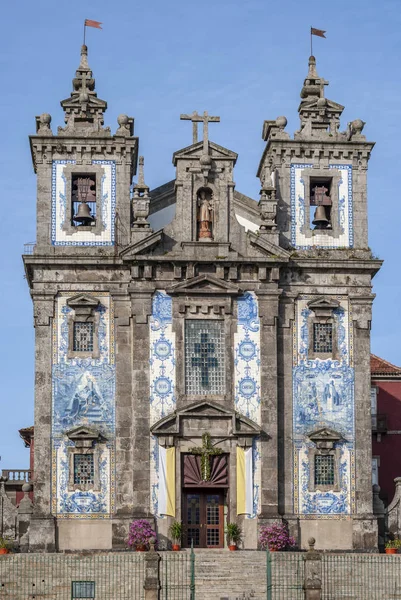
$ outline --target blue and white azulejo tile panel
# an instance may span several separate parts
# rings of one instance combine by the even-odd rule
[[[234,347],[235,351],[234,360],[235,410],[260,425],[261,421],[260,374],[260,321],[258,311],[258,301],[255,292],[245,292],[243,296],[238,299],[237,304],[238,315],[237,324],[237,331],[234,335]],[[260,499],[259,494],[261,482],[261,452],[260,441],[255,439],[253,443],[253,483],[254,491],[253,514],[250,518],[255,518],[260,509]]]
[[[115,431],[115,361],[114,338],[114,316],[112,299],[107,292],[83,292],[99,300],[98,312],[99,358],[68,358],[68,344],[69,316],[73,309],[67,305],[67,298],[77,295],[69,293],[60,293],[56,300],[56,308],[53,326],[52,375],[52,482],[53,514],[60,518],[107,518],[114,510],[114,453]],[[68,447],[74,446],[65,433],[79,426],[87,426],[100,432],[106,441],[99,445],[97,456],[99,461],[100,490],[72,491],[68,489],[69,474]]]
[[[327,517],[333,517],[350,514],[354,511],[355,493],[354,449],[355,434],[354,405],[353,329],[349,300],[345,297],[336,297],[340,304],[334,311],[335,330],[337,337],[338,359],[309,359],[308,355],[310,326],[308,321],[314,316],[308,305],[313,296],[305,296],[297,300],[296,319],[294,324],[293,357],[293,428],[294,450],[294,508],[295,512],[306,517],[316,515]],[[340,455],[339,475],[340,491],[313,492],[309,490],[310,472],[309,451],[314,445],[308,437],[311,433],[323,428],[329,428],[341,435],[343,439],[335,445]]]
[[[150,321],[150,355],[149,359],[150,377],[150,421],[151,425],[174,411],[176,406],[175,388],[176,384],[175,375],[176,364],[175,351],[175,334],[172,329],[172,298],[163,291],[158,291],[153,295],[152,306],[152,315]],[[151,513],[158,515],[159,462],[158,457],[158,442],[155,436],[151,436],[150,441],[151,472],[150,476],[151,482]]]
[[[80,231],[79,227],[72,234],[63,228],[67,215],[67,203],[73,200],[67,197],[67,180],[64,172],[66,165],[75,164],[74,160],[54,160],[52,164],[52,206],[51,237],[52,245],[59,246],[109,246],[114,244],[116,203],[116,165],[114,160],[93,160],[92,165],[101,165],[103,173],[101,180],[100,200],[102,208],[102,231],[97,233],[85,230]]]
[[[298,249],[307,249],[313,247],[330,249],[335,248],[352,248],[354,243],[353,224],[353,199],[352,176],[352,165],[346,164],[330,164],[328,168],[340,171],[340,179],[338,187],[338,214],[333,216],[338,219],[339,236],[334,238],[328,230],[313,230],[309,236],[305,235],[304,227],[310,225],[305,223],[306,216],[305,207],[305,184],[302,174],[305,169],[313,169],[313,164],[291,163],[290,184],[291,216],[291,244]],[[313,205],[309,210],[314,210]]]

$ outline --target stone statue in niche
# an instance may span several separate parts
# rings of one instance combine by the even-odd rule
[[[207,189],[203,189],[198,192],[197,199],[197,205],[198,209],[197,213],[198,231],[198,239],[213,239],[212,229],[213,219],[213,209],[212,194],[211,190]]]

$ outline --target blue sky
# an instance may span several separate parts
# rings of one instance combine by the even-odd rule
[[[18,429],[33,424],[34,342],[32,308],[21,259],[24,243],[35,240],[35,208],[36,186],[27,136],[35,132],[35,116],[47,111],[51,114],[53,131],[64,122],[59,102],[70,95],[72,78],[78,65],[84,18],[102,21],[104,30],[88,29],[89,63],[94,73],[99,97],[109,102],[105,122],[115,131],[117,114],[126,113],[135,118],[135,134],[140,137],[140,154],[144,154],[146,182],[152,189],[173,178],[172,153],[191,143],[191,123],[179,121],[179,113],[206,110],[221,117],[221,123],[210,125],[210,139],[240,154],[234,176],[239,191],[257,199],[259,188],[256,171],[263,148],[261,134],[263,121],[285,114],[291,134],[298,126],[299,93],[307,71],[310,25],[327,30],[327,39],[313,38],[318,73],[330,81],[325,96],[346,106],[341,128],[356,117],[366,121],[364,133],[376,143],[369,167],[369,238],[372,251],[386,262],[374,281],[375,300],[371,351],[401,366],[400,329],[401,305],[400,260],[401,219],[399,206],[401,162],[400,144],[401,90],[400,66],[401,48],[401,13],[399,0],[337,0],[334,4],[317,0],[274,2],[267,0],[205,0],[196,3],[188,0],[150,0],[146,2],[69,0],[68,4],[45,0],[23,0],[17,3],[3,3],[0,48],[0,180],[2,184],[1,261],[0,329],[1,407],[0,468],[28,467],[28,453],[18,435]]]

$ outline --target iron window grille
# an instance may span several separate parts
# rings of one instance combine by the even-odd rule
[[[95,599],[95,582],[89,581],[72,581],[71,600],[88,599]]]
[[[314,353],[333,353],[333,328],[332,323],[313,323],[313,349]]]
[[[224,332],[224,322],[217,320],[200,320],[187,320],[185,326],[185,369],[186,391],[187,395],[221,395],[225,393],[225,355]]]
[[[315,474],[315,485],[323,485],[334,486],[335,480],[335,459],[333,455],[315,455],[315,462],[314,466]]]
[[[94,484],[94,455],[91,453],[84,454],[80,454],[76,453],[74,456],[74,484],[80,485],[85,484]]]
[[[93,352],[94,340],[94,322],[89,322],[75,321],[73,324],[73,352]]]

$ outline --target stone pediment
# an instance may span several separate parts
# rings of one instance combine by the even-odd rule
[[[286,262],[290,259],[290,252],[268,240],[266,235],[262,234],[257,234],[249,231],[248,234],[251,245],[255,246],[265,254],[267,258],[274,259],[275,261]]]
[[[95,441],[100,441],[102,438],[102,436],[98,430],[96,429],[85,426],[80,426],[70,430],[66,432],[67,437],[74,442],[76,447],[91,447]]]
[[[306,436],[314,443],[315,443],[317,448],[324,450],[329,450],[333,448],[335,443],[343,440],[343,436],[336,431],[330,428],[323,427],[317,430],[311,432]]]
[[[194,421],[198,424],[203,424],[204,430],[202,430],[201,425],[197,425],[199,434],[209,431],[213,432],[214,428],[213,424],[217,422],[226,421],[228,426],[227,433],[229,437],[253,437],[261,434],[261,430],[260,426],[250,419],[231,410],[217,403],[205,400],[205,401],[196,402],[161,419],[151,427],[152,434],[158,436],[165,436],[182,437],[184,434],[184,421]]]
[[[310,100],[303,100],[300,106],[302,109],[306,109],[310,110],[315,109],[318,111],[322,109],[322,105],[318,103],[322,98],[314,98]],[[323,105],[324,109],[329,110],[327,111],[342,112],[346,108],[342,105],[326,98],[325,99],[325,104]]]
[[[339,307],[341,303],[337,300],[329,297],[322,296],[309,302],[308,302],[307,306],[312,310],[319,309],[324,310],[326,309],[333,310]]]
[[[242,289],[237,285],[227,282],[212,275],[204,274],[177,284],[166,291],[170,295],[202,295],[204,294],[239,295],[243,293]]]
[[[173,158],[173,164],[176,166],[177,159],[198,159],[203,153],[203,141],[197,143],[190,146],[184,148],[174,153]],[[209,141],[209,152],[212,160],[230,160],[236,162],[238,154],[215,143]]]
[[[124,248],[120,254],[121,258],[128,261],[133,258],[135,258],[139,255],[144,254],[146,255],[152,248],[161,242],[163,235],[163,231],[162,229],[158,231],[150,234],[138,241]]]
[[[99,304],[99,300],[91,296],[84,294],[79,294],[72,297],[67,300],[67,304],[72,308],[80,307],[86,306],[92,309],[96,308]]]

